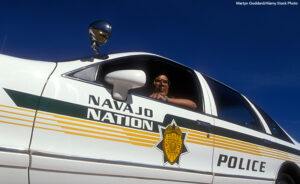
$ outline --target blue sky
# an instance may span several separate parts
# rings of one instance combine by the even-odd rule
[[[124,1],[120,0],[103,1],[99,0],[45,1],[31,0],[27,1],[3,0],[0,7],[0,53],[24,58],[50,61],[54,61],[93,55],[88,36],[88,25],[92,22],[99,19],[108,20],[112,25],[112,33],[110,41],[100,50],[105,53],[112,53],[134,51],[139,51],[155,53],[169,58],[184,64],[218,80],[241,92],[254,102],[260,106],[297,140],[300,141],[300,119],[299,115],[300,93],[300,5],[296,6],[237,6],[233,0],[215,0],[205,1],[201,0],[169,1],[153,0],[149,1],[131,0]]]

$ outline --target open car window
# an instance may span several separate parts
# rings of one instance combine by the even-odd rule
[[[103,85],[107,88],[112,88],[112,86],[105,82],[104,78],[108,73],[119,70],[127,70],[131,69],[144,71],[146,75],[146,82],[145,86],[136,89],[130,90],[130,93],[135,94],[146,97],[149,97],[153,90],[153,81],[156,76],[160,74],[166,74],[171,82],[168,97],[182,98],[189,99],[193,101],[197,104],[197,111],[203,112],[202,95],[200,84],[196,77],[194,71],[180,64],[178,64],[161,57],[145,55],[136,55],[134,56],[128,56],[105,61],[97,65],[91,65],[91,66],[75,72],[68,76],[80,79],[98,83]]]

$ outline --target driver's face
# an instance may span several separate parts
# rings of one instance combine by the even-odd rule
[[[160,75],[156,77],[153,82],[154,86],[154,90],[155,92],[160,94],[164,96],[167,96],[168,95],[169,87],[169,81],[167,76],[165,75]]]

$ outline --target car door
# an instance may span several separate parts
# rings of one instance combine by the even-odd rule
[[[278,170],[280,163],[279,159],[283,159],[284,157],[279,151],[271,148],[269,144],[269,130],[265,124],[255,111],[254,106],[251,102],[239,93],[224,85],[206,76],[205,78],[208,84],[214,97],[214,102],[216,110],[214,126],[212,131],[215,137],[213,167],[214,178],[213,183],[227,184],[236,183],[248,183],[246,184],[255,183],[274,183],[276,174]]]
[[[124,182],[138,183],[142,182],[149,183],[189,183],[193,182],[202,183],[212,183],[212,172],[213,136],[210,136],[210,127],[213,122],[213,118],[205,113],[210,110],[203,103],[201,86],[194,72],[178,64],[173,63],[166,59],[155,56],[141,55],[134,55],[120,58],[111,57],[110,60],[92,64],[80,61],[60,63],[50,79],[44,91],[43,96],[36,120],[31,148],[32,152],[32,163],[30,173],[30,180],[32,184],[39,183],[46,183],[45,178],[51,178],[48,183],[82,183],[86,181],[90,183],[120,183]],[[177,79],[172,81],[172,91],[176,91],[176,86],[181,87],[176,95],[185,90],[195,98],[199,107],[195,110],[154,99],[149,97],[148,88],[151,84],[157,68],[170,71],[168,72]],[[112,87],[103,81],[106,74],[116,70],[135,69],[145,71],[147,78],[147,84],[142,88],[129,92],[126,101],[116,101],[111,94]]]
[[[47,79],[50,74],[55,67],[55,63],[50,63],[26,60],[8,56],[0,55],[1,66],[0,67],[0,183],[17,183],[19,184],[28,183],[29,151],[29,147],[32,130],[36,109],[38,104],[38,100]],[[31,108],[23,105],[27,102]]]

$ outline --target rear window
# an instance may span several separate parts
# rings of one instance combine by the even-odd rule
[[[209,85],[212,91],[215,100],[218,116],[219,118],[239,125],[256,130],[260,131],[264,131],[264,129],[261,124],[255,113],[253,111],[249,104],[239,93],[224,85],[206,76],[205,77],[205,78]]]

